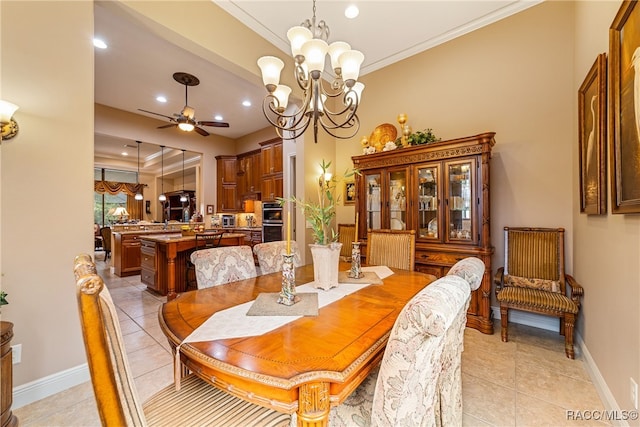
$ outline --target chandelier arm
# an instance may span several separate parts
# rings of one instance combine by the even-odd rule
[[[277,100],[275,96],[271,95],[267,95],[263,101],[263,113],[271,125],[287,130],[294,130],[299,127],[300,123],[302,123],[305,118],[304,109],[301,107],[291,114],[286,114],[279,112],[276,108]],[[292,120],[294,121],[287,125],[280,123]],[[274,98],[274,102],[269,100],[269,97]],[[273,120],[272,116],[277,118],[277,120]]]
[[[347,127],[326,127],[322,119],[320,119],[320,123],[324,130],[330,135],[335,138],[342,139],[349,139],[354,137],[358,132],[360,128],[360,122],[358,117],[354,115],[353,122],[354,122],[351,126]],[[339,134],[332,131],[335,129],[348,129],[352,128],[351,132],[347,134]]]
[[[304,91],[305,93],[309,90],[311,81],[310,76],[306,74],[304,68],[298,63],[296,63],[294,73],[297,83],[300,89]]]

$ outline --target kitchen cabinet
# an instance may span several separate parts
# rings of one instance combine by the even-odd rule
[[[412,229],[416,231],[415,270],[443,277],[457,261],[470,256],[478,257],[485,263],[486,269],[480,289],[473,291],[467,317],[467,325],[486,333],[493,334],[493,326],[491,308],[491,256],[494,250],[490,238],[490,195],[489,180],[491,151],[495,141],[493,131],[479,135],[427,144],[367,155],[353,156],[354,167],[362,173],[356,176],[356,211],[360,217],[357,235],[362,244],[362,253],[366,255],[366,235],[368,229]]]
[[[113,232],[113,239],[112,256],[114,268],[114,273],[118,276],[122,277],[141,274],[141,266],[144,266],[144,258],[145,258],[141,244],[142,237],[146,235],[163,234],[168,234],[170,233],[177,234],[181,232],[178,230],[172,231],[162,230],[137,230]]]
[[[237,190],[237,160],[236,156],[216,156],[217,174],[217,212],[235,212],[239,209],[238,205]]]
[[[283,197],[283,161],[282,140],[275,139],[261,143],[261,168],[262,172],[261,187],[261,191],[262,201],[275,201],[277,197]]]
[[[261,171],[261,150],[253,150],[255,151],[240,154],[237,159],[237,193],[239,196],[240,205],[238,209],[243,210],[242,201],[250,199],[253,200],[260,200],[261,184],[261,180],[262,176]]]

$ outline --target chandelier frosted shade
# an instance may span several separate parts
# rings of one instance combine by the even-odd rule
[[[339,41],[328,44],[329,28],[324,21],[316,22],[314,0],[313,9],[313,19],[304,21],[301,25],[290,28],[287,33],[294,61],[294,77],[303,94],[295,99],[301,99],[301,104],[293,109],[289,104],[289,97],[292,91],[288,86],[280,85],[280,75],[284,65],[283,61],[273,56],[261,57],[258,61],[264,84],[268,93],[263,102],[263,112],[270,124],[274,126],[279,136],[284,139],[294,139],[303,134],[311,123],[313,123],[314,141],[317,142],[317,131],[321,128],[335,138],[344,139],[352,138],[358,132],[360,124],[356,111],[360,103],[364,85],[357,82],[364,55],[345,42]],[[329,56],[334,76],[323,77],[327,56]],[[326,81],[332,81],[327,86]]]

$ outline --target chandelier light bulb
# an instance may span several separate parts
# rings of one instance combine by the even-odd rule
[[[326,55],[328,50],[328,45],[325,41],[318,39],[313,39],[304,43],[301,48],[307,65],[310,72],[313,74],[314,71],[322,72],[324,68]]]
[[[331,66],[333,70],[340,69],[340,65],[339,58],[341,54],[347,51],[351,50],[351,46],[345,42],[339,41],[330,44],[329,47],[328,52],[330,56],[331,60]]]
[[[291,47],[292,54],[294,58],[302,54],[302,46],[306,41],[312,40],[313,36],[310,30],[304,27],[300,26],[296,26],[289,29],[287,33],[287,37],[289,40]]]
[[[360,66],[364,60],[364,55],[360,51],[354,50],[350,50],[341,54],[339,58],[339,62],[341,67],[342,72],[342,76],[345,82],[349,80],[357,81],[359,74]]]
[[[278,85],[280,80],[280,75],[282,70],[284,66],[284,62],[278,58],[273,56],[264,56],[259,59],[257,63],[261,70],[264,85],[269,89],[270,85],[274,87]],[[270,92],[274,91],[272,89]]]
[[[291,92],[291,88],[285,85],[278,85],[273,93],[278,101],[277,109],[283,111],[287,108],[289,96]]]

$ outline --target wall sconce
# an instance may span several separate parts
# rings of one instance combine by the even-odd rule
[[[320,175],[319,178],[319,186],[323,188],[326,187],[328,188],[329,184],[331,181],[332,177],[332,173],[327,172],[325,173]]]
[[[12,138],[17,134],[19,129],[17,122],[13,118],[13,114],[19,107],[16,105],[6,101],[0,99],[0,113],[1,135],[1,140],[8,140]]]

